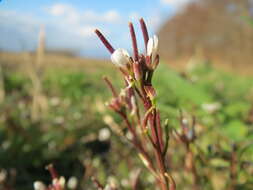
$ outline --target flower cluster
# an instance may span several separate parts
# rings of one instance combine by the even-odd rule
[[[129,27],[133,50],[133,54],[131,57],[127,50],[121,48],[115,49],[113,47],[99,30],[94,31],[111,54],[111,61],[119,70],[122,74],[125,85],[118,94],[111,81],[107,77],[103,78],[112,92],[113,97],[108,105],[111,109],[120,115],[126,126],[130,135],[126,135],[127,140],[134,145],[138,152],[140,157],[144,164],[155,177],[162,190],[172,190],[176,189],[175,183],[169,171],[167,156],[166,155],[168,147],[169,135],[168,125],[166,123],[163,127],[160,118],[160,113],[156,105],[156,91],[153,86],[152,83],[153,74],[159,64],[158,45],[158,38],[155,34],[153,37],[149,37],[146,25],[143,19],[140,19],[140,24],[144,40],[145,48],[145,53],[143,54],[139,52],[134,28],[132,23],[129,23]]]
[[[39,181],[35,181],[34,184],[34,189],[37,190],[64,190],[65,188],[65,178],[61,176],[60,178],[57,173],[57,172],[53,166],[52,164],[49,165],[45,168],[50,172],[52,180],[52,184],[47,187],[46,186],[43,182]]]

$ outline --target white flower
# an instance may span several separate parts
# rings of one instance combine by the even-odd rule
[[[158,38],[155,34],[152,38],[149,38],[147,46],[147,55],[150,56],[152,55],[153,59],[156,57],[158,49]]]
[[[112,190],[112,188],[110,187],[111,186],[107,184],[104,189],[105,190]]]
[[[202,109],[203,109],[208,112],[211,113],[218,111],[221,107],[221,104],[218,102],[212,102],[214,103],[210,103],[202,104]]]
[[[1,171],[0,169],[0,184],[4,182],[5,181],[7,177],[7,173],[6,170],[2,169]]]
[[[111,59],[112,63],[119,67],[124,67],[129,61],[130,56],[129,56],[128,52],[124,49],[118,48],[120,49],[115,50],[111,56]]]
[[[59,179],[59,184],[63,189],[65,185],[65,179],[62,175]]]
[[[186,118],[184,118],[183,117],[182,122],[185,126],[188,126],[189,122]]]
[[[70,177],[68,181],[67,186],[69,189],[76,189],[78,185],[78,179],[76,177],[72,176],[73,177]]]
[[[116,189],[117,186],[119,186],[118,180],[113,176],[109,176],[107,180],[108,182],[107,183],[110,187],[112,189]]]
[[[44,183],[40,181],[35,181],[33,185],[34,186],[34,190],[46,190],[46,187]]]
[[[53,185],[58,185],[62,188],[66,187],[65,186],[65,179],[62,175],[60,178],[57,178],[53,179]]]
[[[107,128],[102,128],[101,130],[100,128],[98,139],[101,141],[105,141],[109,139],[111,135],[111,133],[109,129]]]

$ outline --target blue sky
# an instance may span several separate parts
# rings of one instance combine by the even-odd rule
[[[14,51],[23,51],[32,50],[36,48],[39,30],[42,25],[44,26],[46,35],[46,45],[48,49],[68,49],[76,52],[81,55],[93,57],[100,57],[107,56],[107,52],[103,48],[93,32],[95,28],[98,28],[108,37],[115,48],[120,47],[130,49],[130,40],[128,30],[128,22],[131,21],[137,25],[139,17],[143,17],[146,21],[151,34],[155,33],[163,22],[177,11],[181,7],[190,0],[128,0],[124,1],[114,0],[29,0],[1,0],[0,5],[0,48],[5,50]],[[139,30],[136,25],[136,32],[140,34]]]

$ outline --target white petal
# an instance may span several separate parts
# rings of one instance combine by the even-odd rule
[[[157,54],[158,48],[158,38],[155,34],[153,37],[154,41],[153,53],[156,54]]]
[[[153,59],[156,57],[158,48],[158,38],[155,34],[153,37],[148,40],[147,49],[147,55],[150,56],[152,55]]]
[[[59,179],[59,184],[63,189],[65,185],[65,179],[62,175]]]
[[[117,65],[117,59],[118,61],[117,54],[114,52],[111,56],[111,60],[113,64]]]
[[[154,43],[153,38],[149,38],[147,46],[147,55],[150,56],[151,56],[153,49],[153,47]]]
[[[127,57],[129,58],[130,56],[128,52],[124,49],[121,49],[122,53]]]
[[[115,50],[111,56],[111,59],[112,63],[119,67],[124,67],[129,61],[129,55],[127,51],[123,49],[119,48],[120,49]]]
[[[158,39],[157,35],[155,35],[153,37],[154,41],[154,45],[157,49],[158,45]]]

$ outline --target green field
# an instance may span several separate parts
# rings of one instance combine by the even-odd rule
[[[0,90],[3,95],[0,101],[0,167],[6,170],[8,174],[7,183],[19,190],[31,190],[34,181],[39,180],[49,183],[50,177],[44,166],[53,162],[61,176],[62,174],[67,179],[75,175],[79,180],[79,185],[84,189],[91,189],[93,185],[90,178],[95,175],[103,184],[108,180],[114,181],[122,189],[130,189],[129,180],[136,170],[141,169],[139,189],[155,189],[152,175],[144,168],[133,147],[122,138],[114,133],[115,127],[122,121],[104,105],[109,100],[111,95],[102,78],[105,75],[112,79],[113,83],[117,86],[121,85],[116,69],[107,61],[82,60],[78,58],[52,58],[40,69],[30,69],[23,64],[22,57],[12,58],[7,58],[1,55],[0,62],[1,67]],[[198,137],[195,144],[192,148],[196,156],[196,164],[200,177],[199,183],[206,190],[213,189],[222,190],[228,189],[230,176],[230,155],[232,151],[231,147],[236,146],[236,153],[238,157],[236,189],[245,190],[253,190],[253,78],[225,72],[214,68],[208,63],[197,63],[193,68],[178,72],[161,62],[154,76],[154,85],[157,89],[158,95],[157,104],[161,111],[163,120],[168,119],[170,128],[179,129],[179,109],[189,118],[196,116],[196,132]],[[182,171],[184,148],[178,143],[170,143],[168,153],[171,161],[170,168],[177,182],[179,190],[190,189],[192,182],[191,176]],[[112,137],[105,141],[101,141],[97,138],[103,128],[109,128]]]

